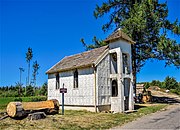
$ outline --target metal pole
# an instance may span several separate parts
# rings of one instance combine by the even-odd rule
[[[64,115],[64,92],[62,92],[62,115]],[[64,82],[63,84],[63,89],[64,87]]]

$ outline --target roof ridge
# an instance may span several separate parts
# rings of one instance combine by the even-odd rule
[[[78,55],[80,55],[84,53],[91,52],[91,51],[99,49],[104,47],[104,48],[109,46],[107,45],[105,46],[101,46],[103,47],[96,48],[86,51],[74,54],[67,56],[65,56],[62,60],[66,57],[67,58],[72,57]]]
[[[115,41],[119,39],[123,39],[133,44],[135,43],[127,34],[122,31],[123,30],[119,28],[117,29],[104,40],[106,42],[110,42]]]
[[[47,74],[54,73],[67,70],[70,69],[81,67],[81,68],[86,66],[86,67],[88,66],[92,66],[97,59],[104,51],[108,49],[108,45],[104,46],[101,46],[103,47],[93,49],[91,50],[76,54],[70,56],[66,56],[52,67],[45,73]]]

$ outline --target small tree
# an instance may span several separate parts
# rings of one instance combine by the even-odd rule
[[[29,86],[26,86],[26,96],[34,96],[34,94],[33,87],[31,85],[27,85]]]
[[[35,88],[36,84],[36,76],[38,75],[38,71],[40,67],[38,63],[37,62],[36,60],[33,64],[33,75],[32,73],[34,86]]]
[[[147,81],[144,85],[144,86],[146,89],[150,87],[150,83],[148,82]]]
[[[27,52],[26,53],[26,60],[28,64],[28,72],[27,81],[27,85],[29,85],[30,79],[29,81],[30,77],[30,61],[32,60],[33,54],[32,48],[29,47]]]
[[[151,80],[153,81],[149,84],[152,86],[156,86],[161,87],[162,86],[160,81],[158,80]]]
[[[17,89],[19,97],[20,96],[22,96],[22,85],[24,85],[20,82],[16,82],[18,83],[14,83],[16,84],[15,88]]]
[[[40,92],[40,96],[41,95],[47,96],[47,83],[45,82],[41,88]]]
[[[178,89],[179,85],[178,87],[178,83],[174,77],[171,77],[167,76],[164,81],[164,86],[165,88],[170,90],[171,89]]]

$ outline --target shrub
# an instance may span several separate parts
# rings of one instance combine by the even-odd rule
[[[180,91],[176,89],[171,89],[170,92],[172,93],[176,93],[174,94],[180,95]]]
[[[47,100],[47,97],[35,97],[31,98],[31,100],[32,102],[45,101]]]
[[[15,98],[14,101],[18,101],[22,102],[22,98],[18,97],[19,98]]]

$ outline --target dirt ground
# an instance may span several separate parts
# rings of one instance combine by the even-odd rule
[[[150,90],[153,96],[163,97],[167,97],[176,99],[180,100],[180,96],[179,96],[175,94],[163,92],[162,91]]]
[[[97,118],[103,117],[105,123],[108,120],[105,118],[107,115],[108,114],[102,115],[105,113],[99,113],[99,115],[95,115],[94,113],[83,114],[79,113],[75,113],[77,115],[73,115],[74,113],[69,113],[67,116],[63,116],[60,114],[54,115],[50,115],[46,118],[42,120],[38,120],[30,121],[26,118],[22,120],[15,120],[10,118],[6,118],[6,119],[0,121],[0,129],[23,129],[62,129],[60,128],[68,129],[72,127],[72,128],[77,129],[81,129],[80,124],[75,127],[74,128],[75,124],[81,123],[83,122],[85,127],[83,128],[93,128],[89,123],[91,119],[92,121],[90,122],[95,122],[99,121],[99,119]],[[164,110],[171,109],[177,102],[179,105],[180,101],[180,96],[173,94],[155,90],[151,90],[152,96],[158,99],[157,102],[146,104],[140,104],[146,106],[151,106],[156,105],[159,103],[170,104],[167,109],[166,107]],[[0,117],[4,116],[3,115],[1,111],[0,112]],[[81,118],[82,122],[79,122],[79,118]],[[111,117],[109,120],[112,121]],[[112,116],[110,115],[109,115],[107,116]]]

